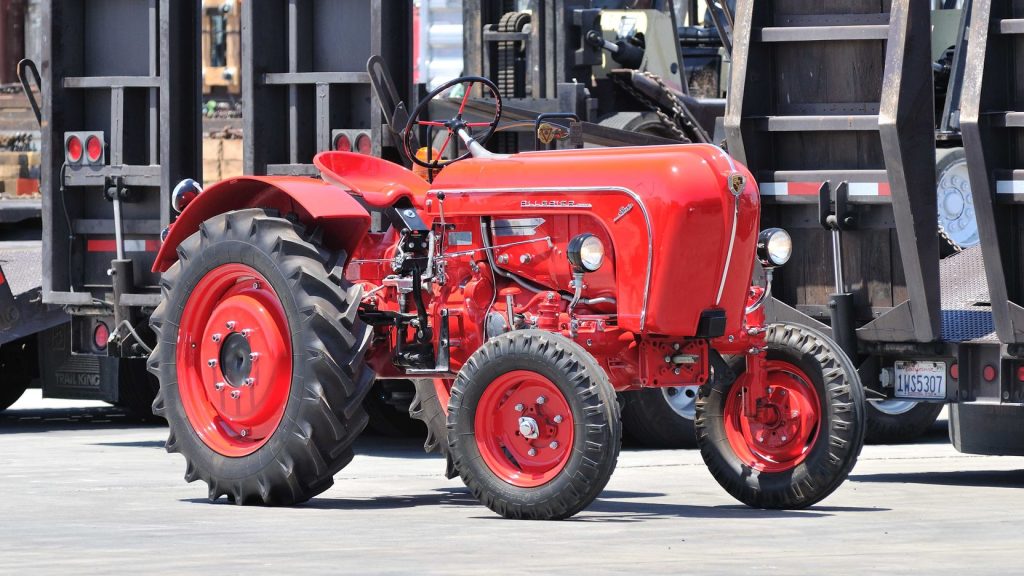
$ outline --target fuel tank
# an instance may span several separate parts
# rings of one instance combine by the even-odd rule
[[[438,217],[438,193],[443,193],[446,216],[487,216],[505,219],[578,215],[596,221],[605,230],[612,245],[606,252],[614,259],[616,311],[619,325],[632,332],[678,336],[695,336],[703,310],[723,310],[726,314],[726,331],[739,330],[752,275],[759,220],[759,195],[751,173],[714,145],[684,145],[531,152],[493,158],[475,158],[453,164],[442,171],[427,194],[426,209],[432,216]],[[744,180],[732,191],[729,181],[738,175]],[[515,273],[514,263],[507,268]]]

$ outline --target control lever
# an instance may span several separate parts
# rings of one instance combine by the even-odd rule
[[[819,223],[827,230],[831,230],[833,255],[835,293],[829,295],[829,309],[833,338],[850,359],[857,359],[856,315],[853,292],[847,292],[843,271],[842,231],[854,229],[856,219],[850,210],[848,201],[849,191],[848,183],[844,181],[837,186],[835,192],[835,211],[832,210],[830,182],[825,181],[819,189]]]

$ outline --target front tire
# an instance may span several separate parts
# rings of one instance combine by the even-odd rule
[[[569,518],[589,505],[605,487],[616,465],[621,442],[621,428],[618,404],[609,379],[594,358],[576,343],[560,335],[537,330],[522,330],[494,337],[478,349],[461,370],[452,389],[448,418],[448,440],[456,469],[475,497],[490,509],[507,518],[551,520]]]
[[[162,301],[150,319],[158,342],[149,359],[149,369],[160,379],[160,391],[153,405],[154,413],[165,417],[169,423],[168,452],[180,452],[186,459],[186,481],[206,481],[211,501],[225,495],[238,504],[288,505],[303,502],[332,486],[333,476],[353,458],[351,445],[368,422],[362,403],[375,377],[363,361],[371,333],[356,315],[361,292],[327,269],[327,262],[339,260],[304,237],[302,227],[261,209],[246,209],[212,217],[178,247],[179,260],[161,277]]]
[[[742,394],[745,379],[741,376],[732,381],[722,373],[731,371],[723,363],[715,368],[715,379],[702,387],[698,401],[696,427],[702,456],[713,476],[733,497],[752,507],[774,509],[796,509],[808,507],[822,500],[840,486],[854,466],[864,442],[865,422],[863,389],[855,367],[835,343],[817,331],[791,324],[774,324],[768,327],[766,360],[768,372],[768,409],[776,415],[770,426],[761,420],[744,416]],[[743,358],[734,358],[730,369],[738,373],[744,369]]]

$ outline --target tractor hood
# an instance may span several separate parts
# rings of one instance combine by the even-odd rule
[[[759,195],[751,173],[716,146],[699,144],[648,147],[610,148],[522,153],[504,157],[471,159],[446,167],[434,182],[427,199],[445,192],[445,211],[507,217],[549,214],[581,214],[597,219],[607,231],[613,245],[618,324],[633,332],[685,336],[695,336],[703,310],[725,310],[728,332],[740,329],[753,269],[759,221]],[[438,202],[427,202],[430,212],[436,212]]]

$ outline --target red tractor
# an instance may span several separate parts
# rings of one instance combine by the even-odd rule
[[[450,476],[457,473],[480,501],[505,518],[565,519],[585,508],[604,488],[618,462],[621,428],[616,392],[651,387],[700,385],[696,423],[702,455],[718,482],[737,499],[756,508],[799,508],[814,504],[835,490],[852,469],[863,443],[863,390],[855,369],[832,340],[802,326],[765,323],[763,309],[773,268],[786,263],[792,248],[787,234],[778,228],[758,233],[759,194],[750,173],[717,147],[703,144],[545,151],[496,156],[481,145],[497,129],[502,107],[496,86],[473,76],[442,85],[416,107],[403,133],[406,150],[429,178],[378,158],[349,152],[322,152],[315,159],[324,181],[294,177],[244,177],[221,182],[202,192],[185,183],[174,194],[181,213],[166,237],[153,268],[162,272],[162,302],[151,318],[158,340],[148,365],[162,383],[154,408],[171,426],[167,449],[187,459],[186,481],[206,481],[211,500],[224,495],[238,504],[290,505],[304,501],[331,487],[333,476],[353,458],[352,444],[368,421],[361,402],[375,379],[415,379],[419,393],[411,411],[431,428],[429,443],[448,455]],[[448,132],[444,145],[425,159],[415,156],[415,134],[421,126]],[[494,118],[474,123],[462,114],[476,86],[490,94]],[[425,119],[428,102],[457,89],[458,114],[447,120]],[[751,286],[756,256],[767,271],[768,286]],[[457,138],[464,152],[446,150]],[[383,223],[371,230],[373,212]]]

